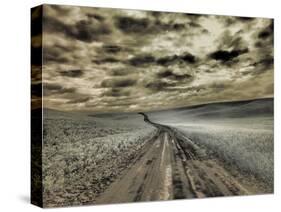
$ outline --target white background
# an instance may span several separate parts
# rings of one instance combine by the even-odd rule
[[[200,200],[184,200],[164,202],[146,203],[112,205],[102,206],[91,206],[51,209],[54,211],[94,211],[121,211],[123,212],[156,210],[161,211],[225,211],[229,212],[234,211],[278,211],[278,205],[281,209],[280,181],[281,179],[280,172],[280,132],[281,128],[280,123],[280,59],[281,54],[280,49],[280,37],[281,5],[279,0],[157,0],[141,0],[137,1],[129,0],[79,0],[81,1],[69,0],[37,1],[36,0],[8,0],[1,1],[0,22],[0,50],[1,54],[0,61],[0,99],[0,184],[0,211],[39,211],[39,208],[29,204],[30,180],[30,96],[30,8],[43,3],[50,3],[122,8],[143,9],[152,10],[230,15],[266,17],[275,18],[275,194],[271,195],[249,196],[248,197],[212,198]]]

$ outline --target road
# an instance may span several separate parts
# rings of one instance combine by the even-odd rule
[[[238,182],[221,166],[214,159],[208,158],[204,150],[200,148],[183,134],[174,128],[149,121],[147,114],[139,113],[144,116],[143,120],[157,128],[157,134],[150,140],[146,144],[139,153],[135,160],[132,161],[131,166],[127,169],[110,185],[106,191],[97,198],[96,204],[131,202],[178,199],[211,197],[218,196],[245,195],[251,194]]]

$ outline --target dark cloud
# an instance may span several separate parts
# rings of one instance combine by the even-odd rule
[[[123,89],[125,88],[111,88],[111,89],[103,93],[101,96],[108,96],[117,97],[124,96],[128,96],[130,95],[130,91],[128,90]]]
[[[45,83],[44,85],[44,89],[52,91],[54,90],[55,91],[63,89],[63,87],[61,85],[53,83]]]
[[[76,88],[66,88],[59,84],[53,83],[44,83],[43,86],[43,94],[44,96],[48,96],[56,94],[75,93],[76,92]]]
[[[164,56],[164,57],[157,58],[151,54],[145,53],[147,54],[139,54],[135,56],[128,60],[122,60],[118,58],[114,57],[105,57],[101,59],[95,59],[91,61],[97,64],[110,63],[118,63],[118,62],[131,65],[131,66],[142,67],[146,67],[150,65],[158,65],[165,66],[178,63],[184,63],[193,64],[197,62],[197,58],[193,55],[189,53],[184,53],[181,55]]]
[[[197,20],[202,17],[202,15],[190,13],[185,13],[184,16],[188,17],[188,18],[193,20]]]
[[[255,46],[256,48],[260,48],[263,47],[263,42],[259,41],[257,41],[256,43],[255,41]]]
[[[236,17],[226,16],[228,17],[224,16],[217,16],[218,20],[219,20],[223,23],[225,27],[229,27],[236,24],[240,23],[247,24],[251,24],[251,22],[252,22],[257,19],[256,18],[246,17]]]
[[[188,74],[179,74],[175,73],[171,70],[167,69],[169,70],[166,70],[157,74],[158,77],[161,78],[167,78],[173,80],[179,80],[179,81],[184,79],[188,79],[192,78],[192,75]]]
[[[73,37],[75,37],[79,40],[87,42],[91,42],[97,40],[100,36],[109,34],[111,31],[106,25],[102,23],[98,23],[94,22],[91,20],[82,20],[75,24],[75,28],[76,28],[73,32]]]
[[[174,73],[170,70],[166,70],[164,71],[157,74],[157,75],[162,78],[162,77],[167,78],[168,77],[169,78],[174,76]]]
[[[153,33],[160,33],[163,31],[175,30],[176,31],[185,29],[188,25],[189,24],[178,23],[171,21],[167,23],[162,22],[160,18],[154,15],[155,19],[143,18],[136,18],[125,16],[117,16],[115,19],[115,26],[120,30],[125,33],[134,34],[143,34],[150,35]]]
[[[234,59],[235,58],[239,56],[248,52],[248,51],[247,47],[246,49],[235,50],[231,51],[219,50],[210,54],[209,57],[212,59],[220,61],[223,63],[227,62]]]
[[[108,63],[114,63],[123,62],[123,61],[115,57],[103,57],[105,58],[97,59],[93,59],[92,62],[99,65],[99,64]]]
[[[269,68],[273,66],[274,62],[274,61],[273,57],[270,56],[262,60],[255,64],[261,64]]]
[[[162,30],[176,30],[174,31],[182,30],[187,27],[186,26],[185,24],[177,23],[172,23],[174,24],[169,25],[171,24],[162,24]],[[194,24],[193,26],[189,24],[189,26],[194,27]],[[160,24],[159,26],[161,26]],[[157,25],[157,22],[156,23]]]
[[[157,60],[157,64],[162,65],[164,66],[169,65],[175,62],[175,60],[176,62],[178,58],[177,55],[172,55],[174,56],[168,56],[160,58]]]
[[[147,14],[150,14],[152,17],[157,18],[158,18],[162,15],[161,12],[155,11],[147,11]]]
[[[103,22],[98,21],[91,18],[89,18],[85,20],[81,20],[72,25],[71,25],[64,23],[53,17],[48,16],[44,16],[43,22],[44,26],[44,30],[47,32],[56,33],[62,33],[66,36],[69,37],[85,42],[90,42],[99,40],[100,37],[111,33],[111,31],[107,24]]]
[[[52,32],[63,33],[67,35],[72,35],[72,33],[73,27],[64,23],[60,21],[54,17],[44,15],[43,18],[43,27],[44,31],[54,33]]]
[[[124,68],[117,68],[119,69],[114,69],[110,70],[110,73],[108,73],[112,76],[124,76],[131,73],[132,71],[130,69]]]
[[[146,32],[149,28],[149,20],[145,18],[138,19],[130,17],[125,17],[125,16],[123,17],[116,17],[115,24],[118,29],[126,33],[133,33]]]
[[[167,89],[168,88],[176,85],[176,83],[163,81],[159,80],[154,80],[156,81],[152,81],[145,84],[145,88],[147,88],[154,91],[162,91]]]
[[[261,31],[258,35],[259,38],[264,39],[268,38],[270,35],[271,37],[271,35],[270,31],[264,30],[265,31]]]
[[[201,28],[203,27],[199,24],[195,22],[191,22],[188,24],[190,27],[197,28]]]
[[[274,65],[274,58],[272,56],[268,55],[266,56],[262,59],[259,61],[252,64],[250,65],[255,66],[255,67],[254,71],[250,72],[249,74],[255,75],[259,75],[259,74],[263,73],[272,69]]]
[[[138,55],[134,57],[129,60],[129,64],[133,66],[143,66],[151,64],[155,62],[155,57],[149,54],[141,54],[143,55]]]
[[[76,78],[77,77],[81,77],[83,75],[83,71],[79,69],[73,69],[75,70],[62,71],[58,72],[63,76]]]
[[[133,66],[146,66],[154,64],[159,64],[157,65],[165,66],[178,63],[185,63],[192,64],[196,63],[197,60],[195,56],[189,53],[183,53],[182,55],[178,55],[166,56],[158,58],[155,58],[153,55],[149,54],[141,54],[134,57],[129,60],[129,64]]]
[[[203,28],[201,31],[201,34],[209,34],[210,33],[209,30]]]
[[[270,24],[261,31],[259,32],[258,37],[258,38],[263,39],[263,40],[273,36],[274,27],[273,20],[272,20]]]
[[[98,21],[102,21],[101,22],[105,20],[105,17],[101,16],[103,15],[97,14],[89,13],[86,15],[90,18],[92,18]]]
[[[195,56],[189,53],[184,53],[184,54],[179,56],[179,60],[180,59],[187,63],[191,63],[192,64],[196,62],[196,60]]]
[[[272,70],[273,66],[273,61],[274,53],[273,48],[274,36],[274,32],[273,20],[269,20],[270,23],[266,25],[263,29],[254,34],[253,37],[256,41],[254,44],[256,48],[256,54],[254,60],[255,61],[257,61],[253,64],[255,67],[255,71],[253,71],[253,74],[258,74],[263,73],[267,71]]]
[[[228,27],[236,23],[237,23],[235,19],[236,18],[230,17],[216,16],[216,18],[225,26],[223,27]]]
[[[247,17],[236,17],[235,16],[236,20],[243,22],[251,22],[257,18]]]
[[[54,45],[50,47],[47,47],[43,48],[43,59],[44,63],[65,63],[69,62],[69,58],[66,57],[65,54],[64,54],[67,49],[63,49],[62,46],[58,46]],[[41,49],[40,50],[41,52]]]
[[[88,97],[82,97],[78,98],[75,98],[66,102],[69,104],[71,104],[82,103],[87,102],[92,98]]]
[[[170,15],[170,21],[166,22],[161,21],[167,17],[167,14],[159,12],[151,12],[153,13],[149,13],[155,18],[154,22],[152,22],[155,26],[156,29],[165,31],[173,31],[171,30],[179,31],[188,29],[189,30],[195,30],[200,29],[204,31],[205,32],[209,31],[208,30],[202,27],[203,26],[199,23],[199,19],[204,16],[198,14],[194,14],[184,13],[185,14],[180,13],[176,14],[176,13]],[[174,15],[181,17],[182,22],[177,23],[174,19],[175,16]]]
[[[172,20],[175,16],[183,18],[183,19],[188,21],[188,23],[194,22],[198,22],[201,17],[206,17],[206,15],[195,14],[191,13],[169,13],[171,14],[155,11],[147,11],[147,13],[151,15],[151,16],[157,20],[161,20],[161,18],[164,18],[168,16],[169,14]]]
[[[196,63],[196,57],[193,55],[189,53],[185,53],[181,55],[178,55],[168,56],[157,59],[157,64],[164,66],[170,65],[172,64],[184,62],[187,63],[192,64]]]
[[[44,87],[43,92],[45,96],[44,106],[64,110],[81,110],[85,109],[96,111],[130,111],[160,109],[167,107],[175,107],[217,100],[230,100],[237,96],[236,93],[247,93],[239,98],[246,96],[250,98],[264,95],[264,90],[268,85],[268,96],[272,93],[272,87],[273,69],[273,23],[266,19],[242,17],[233,17],[192,14],[139,11],[130,11],[111,9],[63,6],[44,6],[44,47],[43,51],[44,73]],[[40,35],[40,30],[37,30],[38,37],[32,37],[33,48],[36,48],[32,57],[36,59],[32,67],[40,67],[41,56]],[[32,95],[40,95],[41,89],[41,83],[33,84]],[[33,79],[39,79],[37,74],[33,73]],[[243,81],[245,86],[237,86]],[[215,98],[218,92],[221,98]],[[252,83],[253,78],[257,83]],[[256,91],[261,94],[256,95]]]
[[[111,45],[113,44],[109,45],[105,45],[107,44],[103,45],[103,50],[104,48],[105,52],[110,53],[117,53],[121,51],[122,49],[122,47],[117,45]]]
[[[107,79],[101,82],[101,87],[107,88],[124,87],[129,87],[135,85],[137,82],[137,80],[129,78],[109,78],[111,79]]]

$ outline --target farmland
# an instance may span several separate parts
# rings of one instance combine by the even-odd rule
[[[62,205],[69,205],[86,204],[93,201],[98,193],[103,192],[108,185],[118,176],[119,172],[127,167],[131,160],[135,157],[137,152],[155,132],[155,128],[148,125],[143,122],[141,117],[136,115],[117,117],[112,116],[108,117],[98,117],[88,116],[84,114],[72,114],[49,110],[44,110],[44,130],[43,159],[44,205],[47,207]]]
[[[273,99],[268,99],[258,100],[209,104],[192,107],[142,113],[125,113],[95,114],[84,112],[62,112],[48,109],[44,109],[43,152],[43,168],[44,206],[49,207],[79,205],[84,204],[96,204],[194,198],[272,193],[274,184],[273,149]]]
[[[173,127],[179,130],[183,133],[196,144],[207,151],[208,157],[215,159],[247,186],[255,190],[255,193],[271,193],[273,190],[274,163],[273,146],[274,139],[273,134],[273,101],[269,99],[246,102],[212,104],[200,107],[190,108],[189,110],[181,109],[162,112],[156,112],[151,114],[152,119],[156,121]]]

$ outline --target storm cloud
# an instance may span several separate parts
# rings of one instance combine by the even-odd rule
[[[43,19],[43,28],[46,33],[61,33],[65,35],[66,37],[70,37],[84,42],[91,42],[97,40],[102,36],[109,34],[110,34],[111,31],[109,27],[103,22],[99,20],[95,19],[94,20],[91,16],[87,15],[88,19],[80,20],[73,24],[67,24],[53,17],[45,15]]]
[[[170,22],[166,23],[163,22],[159,19],[140,18],[136,18],[125,16],[117,16],[115,22],[115,26],[120,30],[125,33],[129,33],[134,34],[138,33],[142,34],[147,33],[149,36],[149,33],[161,33],[163,30],[164,32],[169,30],[173,31],[174,30],[176,31],[185,29],[188,25],[188,23],[184,24],[185,23],[176,23],[171,20]],[[154,16],[155,18],[155,13]]]
[[[196,58],[194,55],[185,52],[181,55],[170,55],[157,58],[150,54],[146,54],[138,55],[134,57],[129,60],[129,64],[133,66],[144,66],[148,65],[155,64],[163,66],[174,64],[184,63],[193,64],[196,62]]]
[[[113,88],[111,88],[107,91],[106,91],[102,94],[100,95],[103,96],[117,97],[124,96],[128,96],[130,95],[130,91],[123,88],[117,87]]]
[[[144,54],[142,55],[138,55],[134,57],[129,60],[129,64],[133,66],[143,66],[151,64],[155,62],[155,60],[154,56],[153,56],[149,54]]]
[[[74,77],[81,77],[83,75],[83,71],[78,69],[73,69],[75,70],[61,71],[60,70],[60,74],[63,76],[76,78]]]
[[[188,79],[192,78],[192,75],[188,74],[179,74],[175,73],[171,70],[168,69],[164,71],[157,74],[158,77],[161,78],[168,78],[174,80],[179,80]]]
[[[73,93],[76,91],[76,88],[71,87],[67,88],[62,86],[63,85],[52,83],[44,83],[43,86],[43,95],[46,96],[54,95],[58,94]]]
[[[159,80],[155,80],[155,81],[148,82],[145,86],[145,87],[150,89],[154,91],[160,91],[168,89],[170,87],[172,87],[176,85],[174,82],[167,82]]]
[[[181,55],[175,55],[163,57],[158,59],[157,62],[160,65],[165,66],[171,64],[183,62],[191,64],[194,64],[196,61],[196,57],[193,55],[189,53],[184,53]]]
[[[261,39],[267,39],[268,37],[272,37],[273,35],[274,26],[273,25],[273,20],[269,25],[259,32],[258,37]]]
[[[113,87],[111,88],[120,87],[129,87],[135,85],[137,81],[135,79],[125,78],[118,78],[116,79],[107,79],[101,82],[101,87],[109,88]]]
[[[217,101],[224,101],[273,97],[273,79],[274,57],[273,44],[274,24],[272,19],[262,18],[207,15],[114,9],[50,5],[43,5],[43,45],[41,40],[40,29],[32,39],[33,56],[32,61],[33,69],[37,70],[43,57],[43,95],[44,107],[62,110],[84,110],[96,112],[113,112],[147,111],[192,105]],[[41,95],[41,85],[39,81],[33,84],[33,96]],[[38,78],[34,71],[33,78]],[[40,54],[43,46],[42,58]]]
[[[69,104],[73,104],[80,103],[88,102],[90,99],[90,97],[83,97],[79,98],[75,98],[66,102]]]
[[[222,63],[227,62],[241,55],[242,54],[244,54],[248,52],[248,49],[243,49],[239,50],[234,50],[230,51],[220,50],[214,52],[209,55],[210,57],[210,58],[221,61]]]

